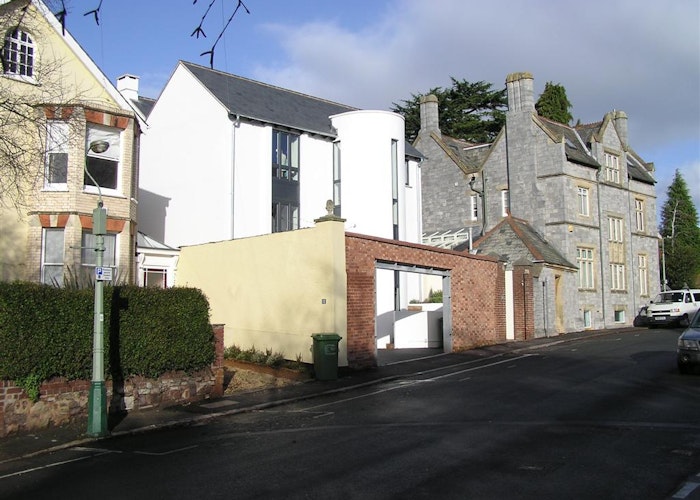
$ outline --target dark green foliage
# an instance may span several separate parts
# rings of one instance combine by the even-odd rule
[[[429,296],[427,302],[430,303],[442,303],[443,301],[443,291],[441,290],[434,291],[431,289],[429,293]]]
[[[568,124],[572,121],[573,117],[570,112],[572,105],[567,97],[565,88],[559,84],[555,84],[551,82],[546,82],[544,90],[535,105],[535,108],[539,115],[562,124]]]
[[[421,95],[412,94],[411,99],[402,101],[402,104],[392,103],[392,110],[404,116],[406,125],[406,137],[410,142],[414,142],[420,129],[420,96],[432,94],[438,98],[439,127],[442,133],[448,136],[475,143],[488,143],[494,139],[505,123],[505,110],[507,106],[506,90],[492,90],[492,84],[482,81],[471,83],[465,80],[459,81],[451,77],[452,87],[448,89],[434,88]]]
[[[209,308],[207,300],[199,290],[186,288],[157,289],[131,287],[104,287],[104,318],[105,370],[108,377],[117,373],[124,376],[137,375],[156,377],[170,370],[192,371],[208,366],[214,359],[213,333],[209,321]],[[37,377],[42,381],[58,375],[71,379],[90,379],[92,366],[93,321],[94,292],[90,289],[68,289],[29,283],[0,283],[0,379],[24,381]]]
[[[666,275],[669,287],[676,289],[688,286],[700,286],[699,278],[700,270],[700,229],[698,225],[698,213],[691,197],[686,183],[680,172],[676,170],[674,178],[667,191],[667,199],[662,209],[660,233],[664,239],[664,243]],[[663,259],[659,264],[663,265]]]

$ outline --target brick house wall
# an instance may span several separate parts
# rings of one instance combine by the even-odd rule
[[[346,233],[347,313],[347,334],[348,364],[354,368],[376,366],[375,313],[375,265],[377,261],[449,271],[451,276],[452,351],[466,350],[474,347],[505,342],[506,323],[505,318],[505,269],[503,263],[492,257],[475,255],[423,245],[372,237],[353,233]],[[533,290],[530,284],[529,293]],[[531,308],[532,300],[528,299]]]

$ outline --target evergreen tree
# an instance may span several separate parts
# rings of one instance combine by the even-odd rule
[[[559,84],[555,84],[551,82],[546,82],[544,90],[535,105],[536,110],[540,116],[544,117],[563,124],[569,124],[573,118],[570,112],[572,105],[567,97],[565,88]]]
[[[664,238],[665,266],[665,272],[668,285],[674,289],[681,288],[685,286],[700,286],[700,227],[698,227],[698,214],[688,190],[686,183],[680,172],[676,170],[674,178],[667,191],[667,199],[662,209],[660,234]]]
[[[448,89],[434,88],[423,94],[418,95],[412,94],[411,99],[402,101],[402,104],[392,103],[392,110],[404,116],[406,125],[406,137],[412,143],[417,136],[420,129],[420,95],[434,94],[438,99],[439,125],[441,132],[448,136],[476,143],[487,143],[493,140],[505,123],[505,110],[507,106],[506,90],[493,90],[493,85],[482,81],[471,83],[465,80],[458,81],[451,76],[452,86]]]

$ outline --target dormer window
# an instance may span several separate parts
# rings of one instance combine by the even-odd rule
[[[619,156],[606,152],[604,157],[605,161],[605,177],[607,182],[618,184],[620,183],[620,175]]]
[[[15,28],[6,34],[2,53],[3,67],[3,72],[8,75],[13,75],[30,78],[34,77],[34,44],[29,34],[18,28]]]

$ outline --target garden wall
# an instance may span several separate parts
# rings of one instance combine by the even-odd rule
[[[32,402],[24,390],[16,385],[14,381],[0,381],[0,437],[20,432],[28,432],[39,429],[64,425],[87,420],[88,397],[90,389],[90,381],[80,380],[68,380],[58,377],[41,383],[39,401]],[[223,325],[213,325],[216,353],[215,361],[212,366],[194,373],[174,372],[167,373],[157,379],[150,379],[138,376],[129,377],[124,382],[123,388],[114,393],[111,380],[106,381],[109,409],[110,413],[138,411],[156,407],[165,407],[215,397],[220,397],[223,393],[224,368],[223,363]]]

